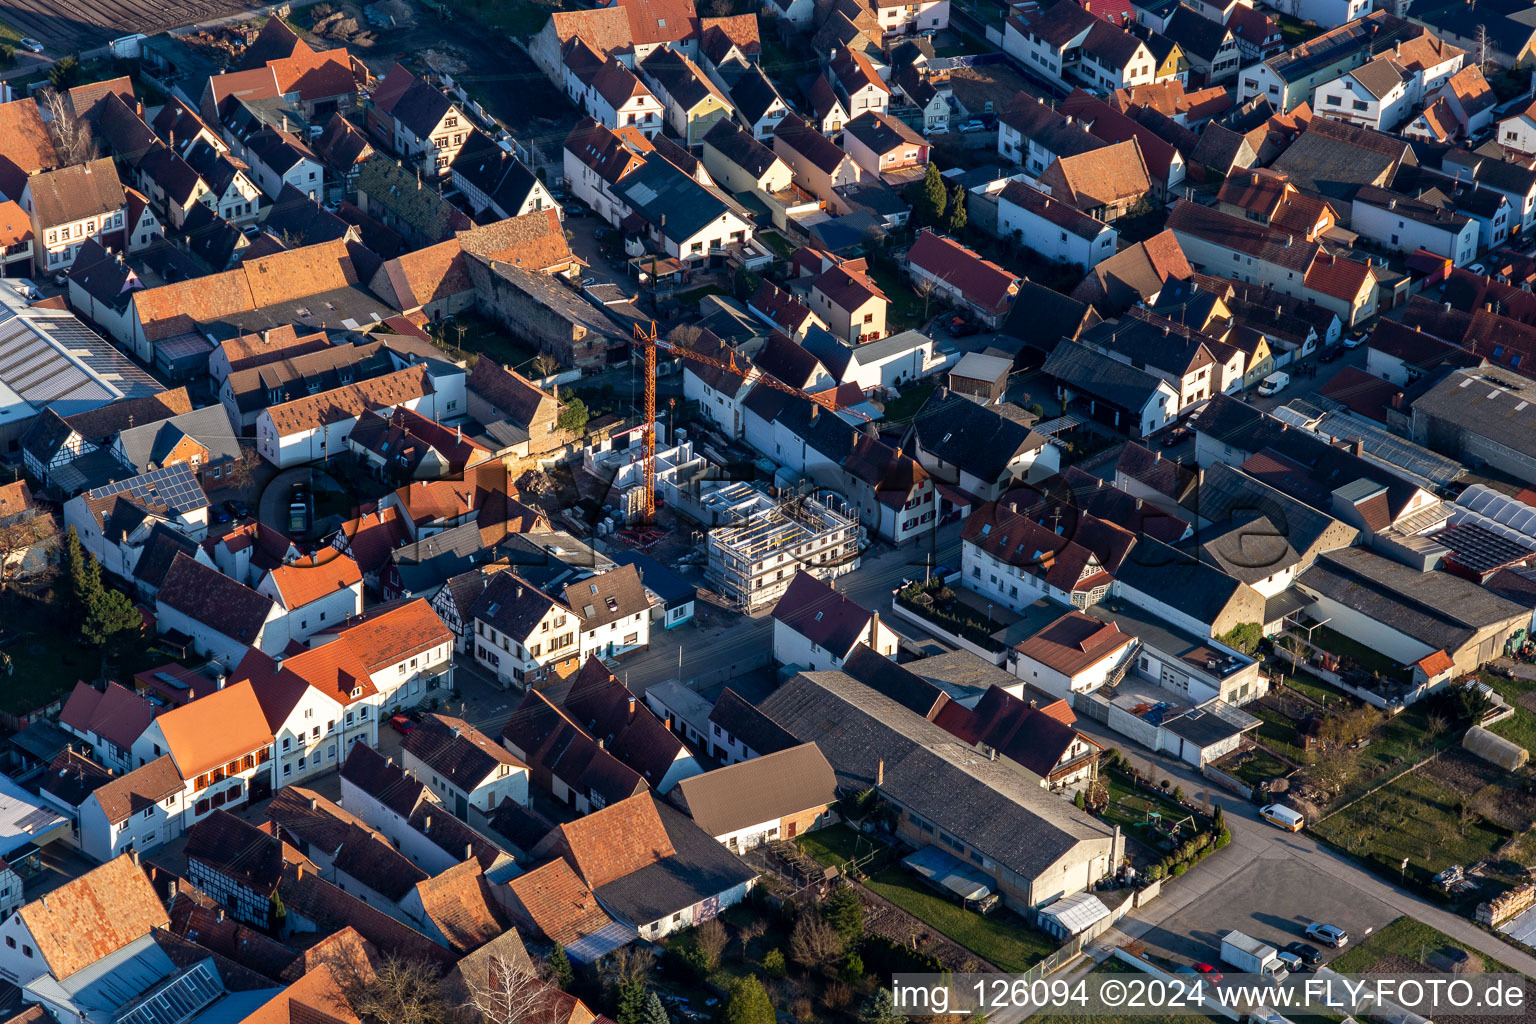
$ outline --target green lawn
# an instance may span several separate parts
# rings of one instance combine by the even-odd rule
[[[711,295],[721,295],[726,294],[725,290],[713,284],[709,284],[683,292],[675,293],[673,297],[690,312],[697,312],[697,305],[705,297]]]
[[[0,21],[0,44],[8,45],[13,47],[17,45],[24,34],[6,22]]]
[[[1193,826],[1186,825],[1180,835],[1186,840],[1205,824],[1204,818],[1164,796],[1143,789],[1137,790],[1115,772],[1106,772],[1101,775],[1101,781],[1105,782],[1109,793],[1109,802],[1102,815],[1105,821],[1118,825],[1129,835],[1155,850],[1163,836],[1148,825],[1150,812],[1158,812],[1164,822],[1174,822],[1190,816],[1194,818]]]
[[[464,353],[482,355],[532,376],[528,364],[539,354],[535,348],[506,334],[496,323],[478,314],[466,311],[456,314],[441,329],[439,336],[452,349],[462,348]],[[465,328],[461,334],[459,327]]]
[[[911,421],[932,394],[937,385],[934,380],[925,380],[912,385],[893,399],[886,403],[884,421],[889,424],[899,424]]]
[[[931,315],[940,311],[940,304],[933,302],[926,304],[913,290],[908,279],[893,265],[872,263],[870,267],[870,275],[889,299],[887,314],[887,331],[894,333],[919,326],[925,320],[925,313]]]
[[[792,258],[796,249],[795,245],[777,231],[760,231],[754,237],[768,245],[781,258],[787,260]]]
[[[928,887],[919,877],[894,862],[869,874],[862,882],[871,890],[958,943],[1006,971],[1023,971],[1057,948],[1056,942],[1002,907],[986,917],[966,908]],[[802,851],[824,865],[840,867],[856,856],[863,857],[873,850],[895,852],[843,823],[809,832],[796,840]]]
[[[445,0],[449,7],[454,10],[457,16],[465,16],[489,27],[521,39],[527,40],[540,31],[558,5],[540,3],[533,0]],[[428,9],[419,16],[426,18],[434,16]]]
[[[1511,835],[1506,831],[1490,824],[1468,807],[1466,799],[1421,771],[1403,775],[1384,788],[1311,826],[1314,834],[1362,858],[1388,878],[1401,878],[1401,861],[1408,857],[1408,875],[1427,883],[1433,875],[1454,864],[1470,865],[1493,854]]]
[[[1494,973],[1512,971],[1509,967],[1444,934],[1430,926],[1410,917],[1405,916],[1397,919],[1375,933],[1354,945],[1327,964],[1332,970],[1343,973],[1362,973],[1384,958],[1390,956],[1403,956],[1415,960],[1420,960],[1446,948],[1463,949],[1482,959],[1484,971]]]
[[[1293,47],[1306,40],[1314,37],[1320,33],[1321,29],[1314,24],[1307,24],[1291,16],[1271,11],[1270,15],[1276,22],[1282,34],[1286,47]]]
[[[1286,685],[1314,701],[1329,707],[1340,707],[1355,703],[1355,699],[1339,690],[1311,673],[1302,670],[1298,672],[1286,672]]]
[[[1308,756],[1296,742],[1297,736],[1294,721],[1278,710],[1261,703],[1256,703],[1244,708],[1262,720],[1256,734],[1264,744],[1295,763],[1306,763]]]
[[[899,865],[892,865],[869,877],[865,883],[869,889],[918,918],[956,942],[1007,972],[1019,972],[1027,969],[1055,950],[1060,945],[1044,933],[1031,927],[1011,912],[1000,908],[987,917],[965,908],[928,887],[918,877]]]
[[[802,851],[824,865],[839,867],[856,858],[868,855],[872,850],[885,851],[887,846],[843,823],[839,823],[817,829],[798,837],[797,841]]]
[[[1388,678],[1404,678],[1407,670],[1401,664],[1370,648],[1326,626],[1319,626],[1312,630],[1312,640],[1315,646],[1352,660],[1357,668],[1367,672],[1377,672]]]
[[[1492,732],[1519,744],[1529,750],[1536,750],[1536,715],[1520,703],[1520,697],[1536,691],[1536,681],[1517,679],[1508,679],[1485,672],[1479,678],[1499,693],[1514,709],[1513,716],[1492,726]]]
[[[1249,756],[1237,765],[1217,764],[1220,770],[1252,786],[1285,775],[1291,771],[1290,766],[1265,749],[1255,747],[1248,751]]]

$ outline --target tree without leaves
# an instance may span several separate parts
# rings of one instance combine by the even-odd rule
[[[603,960],[601,966],[602,977],[605,984],[621,987],[632,981],[648,982],[650,974],[655,967],[656,957],[650,950],[629,945],[618,950]]]
[[[12,517],[0,524],[0,591],[11,579],[10,563],[32,547],[50,540],[57,536],[57,525],[51,516],[37,509],[30,509]]]
[[[722,954],[729,940],[724,928],[718,918],[712,918],[695,928],[694,940],[709,969],[713,970],[719,967]]]
[[[437,967],[421,958],[387,957],[377,966],[372,978],[361,984],[349,999],[359,1017],[389,1022],[393,1024],[452,1024],[456,1018],[456,1009],[445,996]]]
[[[66,92],[59,88],[51,87],[42,91],[42,107],[47,117],[47,126],[50,137],[62,166],[71,166],[85,163],[97,156],[97,148],[88,128],[77,116]]]
[[[497,952],[487,959],[484,976],[465,977],[467,990],[461,1005],[452,1008],[471,1019],[463,1024],[554,1024],[560,1019],[560,998],[556,989],[540,979],[532,962],[525,955],[514,958]]]
[[[822,969],[835,965],[841,958],[844,947],[842,936],[818,914],[811,912],[802,915],[796,923],[790,937],[790,958],[810,970]]]

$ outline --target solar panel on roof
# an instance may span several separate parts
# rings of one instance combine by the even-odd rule
[[[115,1024],[175,1024],[186,1020],[218,998],[225,990],[221,981],[211,968],[211,961],[205,960],[194,965],[131,1005],[117,1016]]]

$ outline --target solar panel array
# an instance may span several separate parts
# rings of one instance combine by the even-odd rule
[[[184,463],[177,463],[103,486],[90,492],[90,496],[97,499],[127,494],[141,504],[153,508],[163,507],[174,513],[183,513],[205,507],[210,503],[190,466]]]
[[[132,1004],[117,1016],[115,1024],[177,1024],[188,1019],[220,997],[225,991],[223,984],[211,969],[211,961],[205,960],[193,965],[158,989]]]
[[[15,319],[0,326],[0,379],[29,402],[41,405],[66,396],[109,401],[115,396],[98,382],[91,380],[84,370],[69,359],[46,338],[33,331],[26,321]]]
[[[88,367],[92,372],[122,393],[123,397],[139,397],[160,393],[165,389],[151,376],[110,343],[73,316],[30,317],[27,322]]]
[[[1474,522],[1463,522],[1434,536],[1434,540],[1452,550],[1456,562],[1474,572],[1485,573],[1509,564],[1530,559],[1533,553],[1532,548]]]

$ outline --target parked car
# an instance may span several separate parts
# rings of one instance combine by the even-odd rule
[[[41,41],[31,37],[23,37],[19,42],[20,47],[34,53],[42,53],[44,50],[44,46]]]
[[[251,513],[249,507],[246,503],[235,500],[228,500],[223,503],[224,509],[237,519],[242,519],[249,518]]]
[[[562,206],[566,216],[573,217],[582,217],[586,215],[586,208],[575,201],[566,203]]]
[[[1335,925],[1323,923],[1313,923],[1307,927],[1305,933],[1307,937],[1317,940],[1332,948],[1340,948],[1346,945],[1348,941],[1348,935],[1343,929]]]
[[[1285,946],[1283,952],[1288,953],[1298,958],[1300,962],[1310,967],[1315,967],[1321,964],[1323,959],[1323,953],[1316,947],[1307,943],[1296,941]]]
[[[247,238],[253,238],[261,233],[261,227],[257,224],[251,223],[242,226],[240,230]]]
[[[961,316],[955,316],[948,321],[946,328],[949,334],[954,337],[967,337],[979,333],[979,326]]]
[[[215,523],[224,524],[231,521],[231,514],[224,509],[215,507],[211,513]]]
[[[986,126],[980,119],[972,119],[960,124],[958,130],[963,133],[971,133],[984,130]]]
[[[418,724],[408,715],[403,713],[399,713],[392,716],[389,720],[389,725],[403,736],[415,728]]]
[[[1222,973],[1215,967],[1207,963],[1195,963],[1194,970],[1205,976],[1214,983],[1220,983],[1223,979]]]
[[[1172,448],[1186,440],[1192,433],[1191,428],[1185,425],[1179,425],[1166,432],[1163,436],[1160,443],[1163,448]]]
[[[1358,331],[1346,337],[1343,341],[1343,346],[1347,349],[1352,350],[1361,346],[1365,342],[1367,335],[1367,331]]]
[[[1330,363],[1337,360],[1344,355],[1344,350],[1341,346],[1333,345],[1324,349],[1319,357],[1320,361],[1324,363]]]

